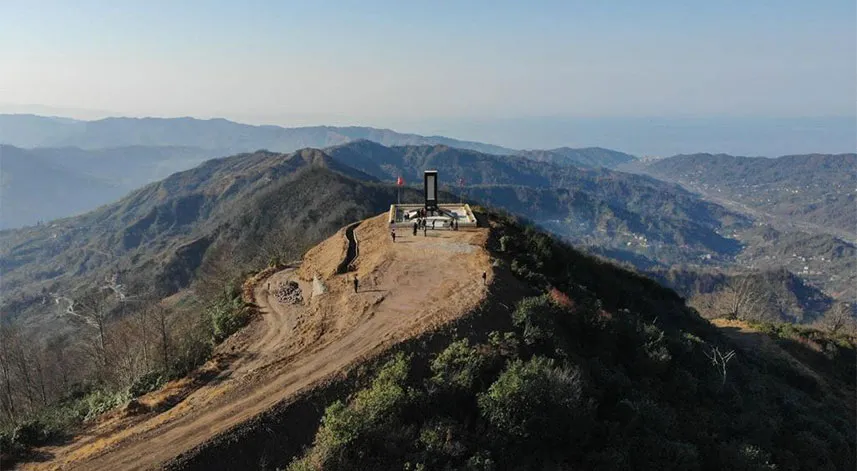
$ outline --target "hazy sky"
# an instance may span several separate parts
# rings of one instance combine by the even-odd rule
[[[624,1],[358,1],[74,1],[0,0],[0,102],[7,110],[15,105],[44,105],[76,114],[77,109],[128,115],[225,117],[243,121],[285,124],[349,123],[394,126],[426,119],[449,120],[555,117],[701,117],[721,116],[759,117],[854,116],[857,103],[857,13],[854,0]]]

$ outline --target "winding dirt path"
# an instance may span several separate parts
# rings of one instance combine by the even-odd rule
[[[473,310],[487,293],[481,277],[483,271],[491,274],[490,259],[484,247],[488,229],[465,231],[430,231],[428,236],[400,233],[395,244],[391,241],[384,214],[361,223],[354,232],[360,244],[360,256],[355,262],[356,271],[341,276],[335,272],[347,249],[342,231],[307,253],[300,268],[282,271],[270,277],[271,285],[289,279],[298,280],[304,292],[304,305],[282,305],[267,290],[267,281],[256,287],[255,295],[262,312],[250,325],[217,348],[221,363],[217,375],[166,412],[140,417],[120,417],[102,424],[68,445],[44,450],[54,457],[48,462],[26,466],[33,469],[152,469],[305,390],[371,356],[376,355],[398,342],[442,325]],[[326,293],[312,297],[313,277],[323,282]],[[356,274],[360,281],[360,292],[354,293],[351,281]]]

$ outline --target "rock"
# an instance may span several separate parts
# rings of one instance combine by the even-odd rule
[[[302,292],[297,282],[293,281],[281,282],[274,288],[273,293],[279,302],[285,304],[299,304],[303,302]]]
[[[313,291],[312,295],[317,296],[325,293],[326,289],[324,285],[318,277],[314,276],[312,281]]]

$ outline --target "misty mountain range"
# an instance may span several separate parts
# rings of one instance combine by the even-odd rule
[[[784,286],[769,310],[772,318],[809,321],[820,313],[806,310],[855,296],[855,238],[847,205],[854,206],[854,154],[792,156],[774,159],[695,154],[644,162],[626,153],[598,148],[517,151],[479,143],[364,128],[247,126],[223,120],[117,118],[91,122],[20,115],[0,115],[3,229],[43,222],[37,227],[0,232],[0,258],[10,302],[3,310],[27,313],[41,290],[65,289],[89,276],[105,276],[110,270],[142,274],[167,293],[184,286],[211,246],[265,239],[265,228],[286,226],[295,254],[303,248],[301,231],[319,236],[349,221],[348,212],[358,208],[362,217],[382,210],[393,198],[391,183],[400,175],[417,188],[425,168],[440,170],[444,193],[502,209],[526,218],[586,250],[637,267],[683,289],[694,275],[712,270],[789,270],[788,275],[767,276],[785,286],[803,286],[800,297]],[[276,221],[259,212],[258,205],[278,207]],[[681,278],[658,275],[672,269],[683,269]],[[295,146],[317,147],[290,154]],[[407,190],[406,197],[417,200],[420,193]],[[367,202],[349,200],[372,194]]]
[[[819,315],[805,306],[829,306],[830,295],[847,298],[853,294],[855,245],[848,238],[778,226],[745,209],[741,193],[719,202],[692,192],[675,183],[689,184],[668,171],[684,176],[689,155],[643,163],[629,154],[597,148],[514,151],[499,154],[450,146],[446,138],[415,136],[368,128],[283,128],[246,126],[222,120],[150,120],[114,119],[91,123],[49,118],[4,116],[21,131],[12,144],[81,145],[77,147],[30,148],[2,146],[3,184],[3,217],[51,219],[106,205],[81,216],[0,233],[0,253],[9,301],[3,309],[23,314],[35,309],[41,292],[69,289],[87,279],[121,272],[143,284],[153,282],[165,295],[185,286],[208,252],[221,244],[255,247],[269,239],[267,231],[280,226],[293,256],[308,243],[345,223],[357,209],[362,217],[381,211],[395,198],[391,184],[398,175],[417,187],[426,168],[440,170],[446,198],[453,194],[518,214],[585,249],[656,274],[679,266],[693,277],[694,270],[789,269],[808,284],[800,301],[773,301],[772,318],[810,320]],[[821,156],[802,156],[764,160],[772,169],[764,173],[751,165],[754,185],[765,183],[774,188],[794,168],[807,170],[801,162]],[[326,147],[289,154],[263,150],[210,160],[231,147],[254,149],[266,142],[284,146],[310,142]],[[854,156],[826,156],[831,163],[818,169],[813,178],[845,187],[850,183],[841,170]],[[745,157],[715,162],[738,182]],[[259,254],[243,253],[245,263],[264,263]],[[476,143],[462,143],[474,147],[500,152],[498,147]],[[767,277],[791,286],[791,275]],[[419,200],[419,192],[407,189],[405,199]],[[645,175],[617,171],[606,167],[626,168]],[[218,132],[228,128],[245,132],[234,134]],[[389,145],[360,137],[368,134]],[[193,132],[204,132],[213,145]],[[783,299],[796,297],[786,288]],[[816,214],[801,209],[793,214]],[[810,197],[807,207],[818,204]]]
[[[306,147],[323,148],[363,139],[389,146],[406,145],[440,145],[498,155],[516,154],[518,151],[488,144],[452,139],[440,136],[422,136],[366,127],[335,127],[323,126],[296,128],[245,125],[221,119],[202,120],[190,118],[161,119],[157,118],[111,118],[95,121],[84,121],[28,115],[0,115],[0,162],[3,172],[0,189],[4,209],[0,229],[17,227],[81,213],[107,203],[143,185],[163,178],[175,172],[191,168],[208,159],[263,149],[278,152],[289,152]],[[610,167],[635,160],[631,155],[600,148],[574,149],[562,148],[542,151],[519,151],[522,156],[561,164],[591,167],[603,166]]]

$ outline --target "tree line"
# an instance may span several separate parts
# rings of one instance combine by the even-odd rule
[[[13,460],[22,457],[29,448],[68,435],[81,423],[157,388],[169,380],[184,376],[210,358],[213,347],[246,323],[249,311],[241,296],[241,279],[232,267],[228,246],[214,249],[200,270],[205,279],[194,284],[193,289],[168,302],[149,292],[129,297],[114,279],[101,286],[90,286],[72,295],[57,298],[50,306],[79,326],[72,332],[48,337],[30,332],[4,319],[0,324],[0,444],[4,458]]]

